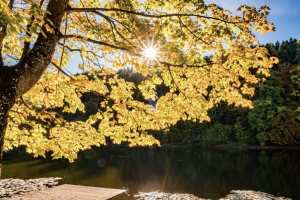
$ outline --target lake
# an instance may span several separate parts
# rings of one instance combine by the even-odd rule
[[[51,160],[50,154],[45,158],[34,158],[22,149],[17,149],[4,154],[4,161],[2,174],[2,178],[17,178],[26,179],[46,177],[63,177],[59,184],[70,184],[112,188],[116,188],[120,189],[125,188],[129,190],[129,196],[122,194],[114,200],[133,199],[133,195],[138,193],[139,191],[144,192],[159,191],[171,193],[189,193],[204,198],[217,199],[226,196],[230,190],[252,190],[265,192],[278,196],[282,196],[291,198],[295,200],[300,199],[300,150],[263,150],[213,149],[189,148],[132,148],[126,147],[114,146],[109,148],[105,147],[95,148],[79,153],[78,158],[73,164],[64,159],[56,160]]]

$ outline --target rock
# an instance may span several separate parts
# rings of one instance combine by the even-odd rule
[[[289,198],[280,197],[276,197],[270,194],[265,193],[257,191],[258,192],[254,191],[248,190],[250,191],[235,190],[237,191],[232,191],[224,198],[218,199],[221,200],[293,200]],[[139,195],[135,195],[133,196],[139,200],[206,200],[195,196],[191,194],[176,194],[164,193],[156,192],[144,193],[140,192]]]
[[[224,198],[220,199],[221,200],[228,200],[226,199],[233,200],[270,200],[293,200],[289,198],[279,197],[277,197],[273,195],[266,193],[258,191],[246,190],[234,190],[229,192],[231,193],[229,194]]]
[[[49,178],[29,179],[30,180],[12,179],[6,179],[0,180],[0,199],[4,198],[3,199],[12,197],[16,197],[18,196],[26,193],[38,191],[46,188],[51,187],[58,185],[58,181],[62,179],[63,178],[54,177],[56,178],[51,177]]]
[[[133,196],[139,199],[137,200],[206,200],[195,196],[191,194],[176,194],[164,193],[156,192],[144,193],[140,192],[139,195],[135,195]]]

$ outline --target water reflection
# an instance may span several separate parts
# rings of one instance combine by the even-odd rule
[[[15,151],[5,154],[5,160],[2,174],[4,178],[20,178],[25,179],[43,177],[57,176],[63,178],[62,183],[113,188],[124,188],[128,189],[131,196],[123,195],[114,199],[133,199],[132,195],[140,192],[160,191],[172,193],[192,193],[199,197],[215,199],[223,197],[231,190],[235,189],[252,190],[257,190],[281,196],[289,197],[295,199],[300,199],[300,151],[266,150],[231,150],[174,148],[162,149],[151,149],[116,147],[107,148],[105,147],[91,149],[79,154],[79,159],[70,164],[67,160],[51,160],[50,155],[45,159],[36,159],[19,149]]]

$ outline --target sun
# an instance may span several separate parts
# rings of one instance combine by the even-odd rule
[[[153,62],[159,63],[159,60],[158,60],[160,56],[161,52],[159,51],[160,49],[158,46],[158,45],[153,46],[153,45],[146,46],[146,44],[140,53],[141,55],[147,63],[148,67],[150,64],[151,66]]]
[[[162,52],[159,52],[159,47],[157,45],[155,46],[150,45],[148,46],[145,45],[145,46],[142,50],[141,54],[143,58],[147,61],[148,65],[151,65],[153,61],[155,62],[159,62],[158,59],[160,56],[158,55]]]
[[[146,48],[144,52],[144,56],[149,59],[154,59],[157,55],[157,49],[156,49],[152,47],[147,47],[149,48]]]
[[[159,42],[155,42],[154,39],[154,37],[150,37],[146,43],[145,43],[141,41],[140,44],[142,44],[142,47],[139,47],[140,52],[136,52],[145,60],[143,61],[146,61],[148,66],[150,66],[154,63],[152,62],[159,63],[159,57],[160,59],[162,52],[160,51],[161,49],[161,45],[160,47]]]

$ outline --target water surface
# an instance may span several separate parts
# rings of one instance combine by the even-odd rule
[[[124,194],[113,199],[118,200],[133,199],[132,195],[142,192],[161,191],[171,193],[190,193],[203,198],[217,199],[226,196],[230,190],[252,190],[266,192],[278,196],[282,196],[291,198],[295,200],[300,199],[300,151],[294,150],[235,150],[205,149],[179,148],[154,148],[102,147],[86,151],[79,154],[79,158],[73,163],[69,163],[68,160],[51,160],[50,155],[45,158],[34,158],[26,153],[21,148],[4,154],[4,162],[2,174],[3,178],[18,178],[25,179],[45,177],[62,177],[61,184],[71,184],[122,189],[125,188],[129,190],[130,197]]]

